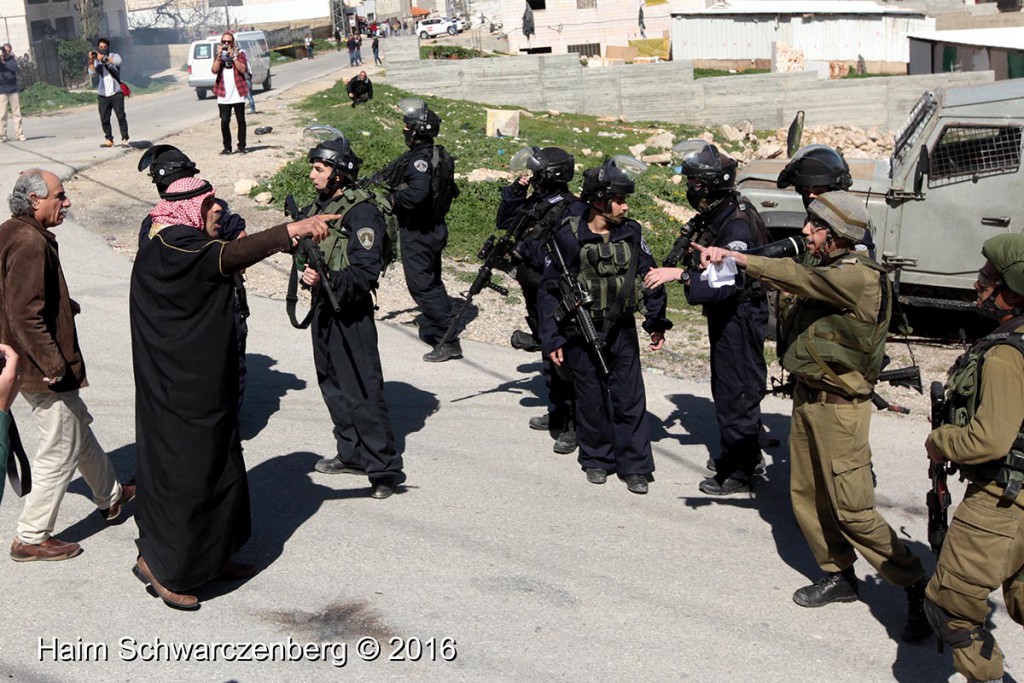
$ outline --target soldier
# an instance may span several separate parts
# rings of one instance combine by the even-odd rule
[[[956,509],[932,579],[926,590],[925,613],[941,640],[952,646],[954,667],[970,681],[1003,681],[1003,655],[986,625],[989,594],[1000,585],[1009,616],[1018,623],[1024,623],[1024,496],[1020,492],[1024,474],[1024,285],[1024,235],[1005,234],[988,239],[981,249],[986,261],[975,282],[979,312],[1001,323],[994,332],[977,343],[953,365],[948,382],[944,414],[950,421],[933,431],[924,442],[929,458],[936,463],[955,462],[968,483],[964,499]]]
[[[441,362],[462,357],[462,348],[457,337],[443,344],[439,344],[453,318],[452,306],[442,279],[441,256],[448,239],[448,229],[445,219],[452,201],[459,194],[454,179],[454,158],[435,142],[442,120],[419,98],[405,98],[397,103],[403,114],[405,142],[411,150],[397,160],[402,166],[395,191],[390,199],[400,226],[401,256],[405,277],[410,293],[426,320],[420,334],[421,338],[435,348],[422,357],[426,362]]]
[[[763,460],[759,442],[762,432],[760,403],[766,392],[767,367],[764,357],[764,343],[768,318],[768,307],[764,287],[759,282],[739,273],[734,284],[716,286],[701,278],[695,264],[690,269],[668,268],[652,269],[645,280],[647,287],[657,287],[669,281],[682,279],[689,304],[700,304],[707,320],[711,359],[711,387],[720,435],[720,454],[714,463],[715,476],[702,481],[698,488],[706,494],[721,496],[752,491],[755,470]],[[734,191],[736,161],[720,153],[715,146],[698,139],[679,143],[673,149],[674,156],[682,162],[682,173],[687,179],[687,200],[698,213],[690,225],[693,242],[703,246],[716,246],[738,251],[747,251],[767,243],[767,234],[754,209]]]
[[[637,310],[645,315],[644,330],[650,334],[650,350],[658,350],[664,345],[664,334],[673,324],[665,317],[666,301],[665,290],[653,291],[643,289],[642,278],[654,264],[638,223],[627,218],[627,197],[635,191],[633,176],[647,167],[630,157],[614,157],[599,167],[585,171],[581,199],[589,205],[586,214],[566,220],[549,239],[546,250],[558,249],[569,271],[594,300],[589,310],[598,332],[598,351],[584,341],[578,324],[560,303],[549,285],[557,285],[560,277],[555,260],[547,258],[538,302],[542,351],[558,366],[567,363],[572,372],[577,400],[578,461],[591,484],[604,484],[609,473],[617,473],[632,493],[646,494],[654,471],[635,319]],[[609,368],[605,377],[597,354],[601,352]]]
[[[819,266],[804,265],[790,259],[770,259],[716,247],[700,248],[702,265],[719,264],[729,257],[750,276],[800,297],[787,314],[778,350],[783,365],[796,379],[790,437],[791,491],[794,513],[815,558],[827,575],[813,584],[796,590],[792,599],[804,608],[857,600],[858,586],[853,566],[857,550],[890,582],[907,589],[908,617],[901,638],[909,643],[923,640],[931,634],[922,608],[926,576],[920,560],[902,542],[876,509],[868,425],[873,408],[869,398],[880,371],[891,313],[892,288],[885,270],[854,246],[864,241],[871,225],[860,201],[847,192],[827,192],[811,201],[803,231],[808,251],[819,259]]]
[[[328,238],[319,244],[331,281],[323,282],[319,273],[300,257],[303,284],[314,288],[312,336],[314,360],[320,390],[332,418],[338,454],[315,463],[317,473],[368,475],[373,499],[387,499],[405,479],[402,456],[398,454],[383,391],[383,378],[373,313],[373,296],[383,264],[386,233],[383,215],[368,191],[353,189],[362,162],[339,131],[323,126],[307,128],[308,136],[325,135],[332,137],[309,150],[310,177],[319,197],[306,211],[307,215],[338,214],[344,216],[332,225]],[[341,309],[335,312],[324,288],[330,286]]]
[[[538,295],[544,263],[542,240],[568,216],[580,216],[588,206],[569,191],[568,182],[574,177],[574,157],[563,150],[555,147],[544,148],[528,147],[517,153],[510,163],[510,170],[524,173],[518,179],[503,189],[496,220],[498,230],[505,232],[516,227],[519,221],[525,221],[526,238],[514,249],[520,258],[515,276],[522,289],[527,312],[526,319],[530,332],[518,330],[512,334],[511,344],[514,348],[531,351],[539,351]],[[549,357],[542,354],[543,374],[547,388],[550,411],[545,415],[529,419],[531,429],[547,431],[556,437],[553,449],[555,453],[568,454],[577,448],[575,421],[575,397],[571,378],[562,376]]]

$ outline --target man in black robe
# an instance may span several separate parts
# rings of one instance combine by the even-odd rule
[[[197,178],[181,178],[169,187],[177,199],[161,201],[153,211],[152,237],[137,253],[131,280],[130,308],[136,399],[138,561],[133,572],[171,607],[196,610],[200,603],[195,596],[182,593],[220,576],[238,577],[254,573],[253,569],[230,560],[250,536],[249,496],[238,426],[238,379],[233,274],[276,252],[290,250],[300,237],[310,235],[318,240],[327,235],[327,222],[338,216],[319,216],[278,226],[231,243],[211,238],[204,228],[215,197],[211,184]]]

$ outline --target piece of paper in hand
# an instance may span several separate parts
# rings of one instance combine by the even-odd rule
[[[721,264],[710,264],[701,274],[701,279],[706,281],[713,288],[734,285],[738,271],[734,259],[730,258],[725,258]]]

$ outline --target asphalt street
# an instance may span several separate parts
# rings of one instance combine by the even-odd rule
[[[610,681],[960,681],[933,642],[911,647],[897,642],[906,604],[901,590],[885,584],[864,560],[855,565],[862,580],[861,601],[811,610],[793,604],[791,592],[820,575],[791,514],[786,445],[768,453],[767,477],[753,497],[710,499],[696,490],[717,432],[708,384],[645,374],[657,471],[648,496],[633,495],[614,477],[602,486],[588,485],[573,456],[555,455],[548,435],[527,429],[527,419],[544,411],[538,357],[507,348],[464,342],[466,359],[433,366],[418,360],[426,349],[409,327],[379,324],[388,403],[409,479],[404,491],[382,502],[371,499],[364,478],[312,473],[313,462],[334,452],[330,421],[317,389],[308,333],[290,328],[281,301],[250,300],[249,379],[242,425],[253,507],[253,537],[241,556],[264,570],[248,582],[217,582],[200,592],[203,608],[191,614],[169,610],[131,575],[137,530],[133,519],[108,529],[96,514],[83,480],[76,478],[62,504],[57,536],[82,543],[85,553],[65,563],[0,563],[4,620],[0,625],[0,673],[13,681],[549,680]],[[130,260],[71,219],[56,230],[71,294],[83,307],[77,320],[91,386],[83,391],[98,436],[124,479],[134,472],[134,394],[128,321]],[[932,567],[926,536],[926,417],[875,414],[872,433],[879,507],[900,536]],[[94,109],[26,121],[30,141],[3,147],[0,183],[6,197],[19,169],[39,164],[67,175],[124,151],[101,149]],[[153,140],[217,113],[185,88],[134,101],[129,113],[134,140]],[[282,88],[342,67],[341,54],[276,69],[274,83]],[[999,606],[993,624],[1012,674],[1024,655],[1024,636]],[[766,425],[786,444],[789,402],[771,397],[764,402]],[[0,528],[12,539],[20,503],[8,490],[0,507]],[[31,454],[36,436],[23,401],[14,409]]]

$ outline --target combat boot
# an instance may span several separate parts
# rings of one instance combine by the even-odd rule
[[[457,339],[453,341],[445,343],[439,343],[434,349],[423,356],[425,362],[439,363],[454,359],[459,359],[463,357],[461,345]]]
[[[535,352],[541,350],[539,342],[531,333],[520,330],[515,330],[511,336],[510,343],[513,348],[529,352]]]
[[[922,578],[910,586],[905,588],[908,604],[908,613],[906,623],[901,635],[901,640],[910,643],[916,643],[921,642],[929,638],[933,632],[924,611],[925,590],[927,583],[926,578]]]
[[[752,480],[731,476],[719,482],[717,476],[703,480],[698,487],[701,492],[708,495],[721,496],[725,496],[744,493],[750,493],[754,490]]]
[[[571,420],[566,422],[565,427],[558,436],[553,446],[553,452],[560,454],[569,454],[576,450],[577,446],[577,439],[575,426]]]
[[[853,567],[850,566],[840,572],[831,572],[813,584],[798,589],[793,595],[794,603],[804,607],[819,607],[835,602],[852,602],[858,599],[859,588]]]

